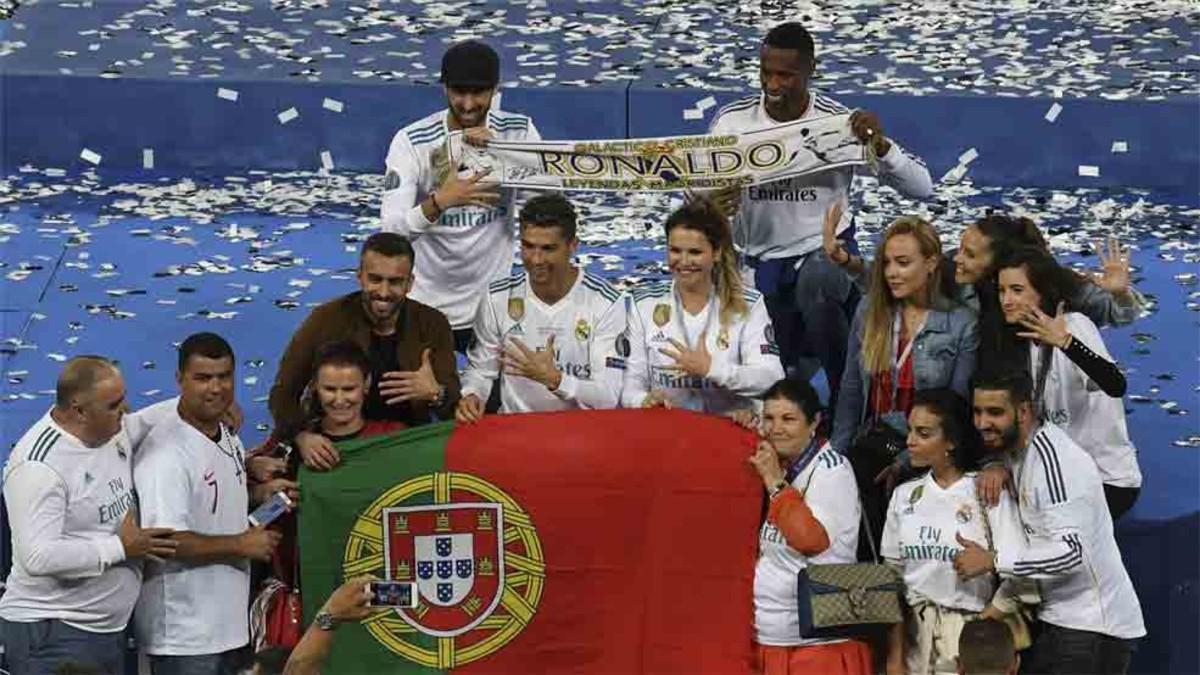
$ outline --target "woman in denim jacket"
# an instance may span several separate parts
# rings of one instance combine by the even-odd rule
[[[885,232],[879,249],[882,253],[872,266],[866,301],[860,304],[850,331],[847,362],[833,423],[832,448],[850,457],[872,540],[879,541],[890,486],[880,486],[878,477],[896,459],[869,442],[852,448],[858,432],[877,420],[905,435],[915,390],[949,388],[966,397],[975,366],[979,338],[976,312],[947,296],[939,269],[942,263],[941,246],[933,226],[911,215],[895,221]],[[865,536],[860,539],[860,554],[864,553]]]
[[[995,262],[1014,248],[1033,246],[1049,251],[1046,241],[1037,225],[1028,218],[990,213],[963,229],[958,249],[944,257],[941,273],[946,293],[980,313],[981,298],[989,299],[995,296]],[[1144,312],[1148,302],[1132,284],[1130,254],[1115,237],[1109,236],[1106,242],[1097,241],[1094,247],[1102,271],[1080,275],[1080,283],[1074,284],[1071,294],[1066,300],[1068,311],[1083,313],[1098,326],[1122,326],[1133,322]],[[863,294],[870,276],[869,262],[849,252],[834,234],[838,220],[829,220],[827,215],[823,244],[828,258],[847,272]],[[836,215],[840,219],[842,206],[835,203]]]
[[[867,298],[858,309],[851,330],[847,353],[856,357],[848,360],[836,411],[831,444],[845,454],[859,429],[872,419],[883,419],[904,432],[914,390],[946,387],[965,397],[969,394],[969,379],[973,375],[979,339],[976,312],[945,295],[940,277],[941,245],[932,226],[916,217],[903,217],[892,224],[883,235],[881,264],[873,264]]]

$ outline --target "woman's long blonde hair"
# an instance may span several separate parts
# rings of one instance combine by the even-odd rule
[[[892,353],[894,313],[899,303],[892,295],[886,282],[884,258],[887,244],[893,237],[909,234],[915,238],[922,256],[934,259],[934,264],[925,288],[926,305],[931,307],[941,296],[941,275],[939,271],[942,255],[941,245],[937,234],[932,225],[917,216],[904,216],[893,222],[884,233],[873,266],[868,294],[862,343],[862,361],[866,371],[873,374],[889,371],[892,367]]]
[[[714,283],[719,302],[721,327],[727,327],[734,318],[747,314],[749,309],[744,296],[744,290],[733,244],[730,224],[722,209],[708,198],[697,196],[691,198],[669,216],[665,224],[665,233],[668,238],[672,230],[678,227],[702,233],[717,254],[714,266]]]

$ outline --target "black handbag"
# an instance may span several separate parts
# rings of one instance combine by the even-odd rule
[[[874,560],[871,551],[879,547],[889,496],[886,487],[874,481],[880,472],[893,465],[906,447],[906,439],[903,433],[882,419],[875,419],[861,430],[848,450],[847,456],[854,471],[863,513],[864,522],[860,532],[858,560]]]

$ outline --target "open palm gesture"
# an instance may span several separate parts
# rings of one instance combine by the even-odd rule
[[[712,364],[712,358],[707,348],[707,330],[700,334],[698,346],[695,350],[674,339],[670,339],[671,348],[664,347],[659,349],[661,353],[673,359],[677,368],[690,375],[697,377],[703,377],[707,376]]]
[[[1019,318],[1020,324],[1027,330],[1018,333],[1018,336],[1054,346],[1064,350],[1068,346],[1071,336],[1067,328],[1063,304],[1059,303],[1055,314],[1052,318],[1037,307],[1031,307]]]
[[[1107,239],[1107,247],[1104,240],[1099,240],[1094,244],[1102,271],[1093,273],[1092,277],[1097,285],[1115,295],[1121,295],[1128,294],[1131,289],[1131,272],[1130,255],[1127,248],[1122,247],[1118,239],[1111,235]]]

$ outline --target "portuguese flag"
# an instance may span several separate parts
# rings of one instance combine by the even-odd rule
[[[489,416],[474,426],[439,424],[342,445],[342,465],[328,473],[301,471],[300,542],[303,598],[308,621],[342,580],[362,574],[414,583],[420,597],[416,609],[381,609],[360,624],[341,626],[325,674],[462,672],[477,673],[744,673],[750,670],[753,630],[752,587],[762,495],[761,483],[747,461],[753,450],[753,436],[725,419],[680,411],[612,410]]]

